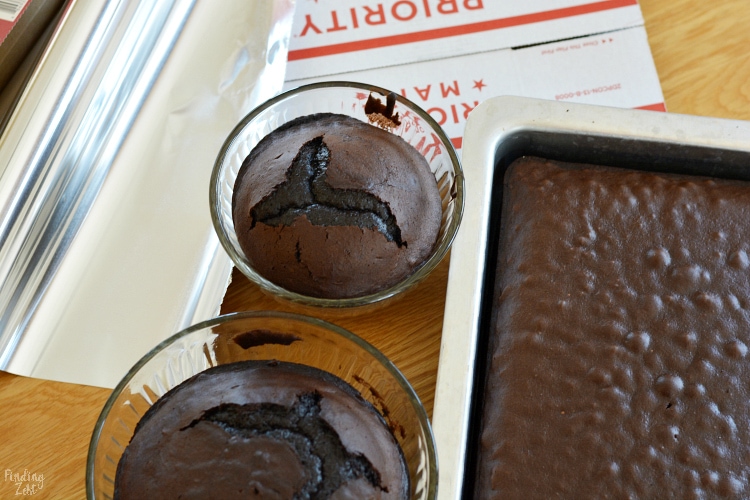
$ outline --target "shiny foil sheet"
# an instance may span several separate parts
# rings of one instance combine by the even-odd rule
[[[139,358],[172,333],[217,314],[231,275],[232,263],[219,245],[210,221],[208,186],[213,163],[226,136],[245,114],[282,88],[295,0],[253,1],[164,0],[160,1],[73,0],[69,3],[0,137],[0,368],[15,374],[112,388]]]

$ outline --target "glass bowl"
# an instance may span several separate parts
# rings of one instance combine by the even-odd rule
[[[430,424],[425,410],[410,384],[395,366],[379,351],[357,336],[328,322],[297,314],[278,312],[244,312],[224,315],[188,328],[161,343],[134,365],[114,390],[105,405],[96,424],[89,447],[86,476],[87,497],[91,500],[112,498],[117,464],[141,417],[164,393],[190,377],[213,366],[246,360],[276,360],[303,364],[332,373],[350,384],[381,413],[403,450],[410,476],[412,499],[432,499],[436,497],[437,469],[435,445]],[[247,332],[278,332],[280,341],[273,343],[267,335],[259,342],[249,342]]]
[[[363,107],[370,94],[384,102],[391,91],[373,85],[351,82],[334,81],[304,85],[276,96],[253,110],[232,131],[219,152],[210,181],[210,207],[213,224],[221,243],[238,269],[260,288],[276,297],[304,305],[341,308],[371,304],[394,296],[408,289],[426,277],[439,263],[448,251],[457,231],[463,210],[464,198],[464,182],[462,170],[453,145],[440,126],[426,111],[402,96],[395,95],[395,111],[401,116],[401,124],[390,131],[404,139],[424,155],[437,181],[442,207],[442,219],[437,242],[431,254],[416,271],[397,284],[373,294],[351,298],[336,299],[312,297],[287,290],[260,275],[248,261],[237,240],[232,217],[232,197],[236,177],[244,159],[263,137],[283,124],[301,116],[324,112],[344,114],[369,122]]]

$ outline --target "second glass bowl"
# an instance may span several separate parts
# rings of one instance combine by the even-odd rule
[[[279,312],[245,312],[225,315],[193,326],[165,340],[137,363],[116,387],[106,403],[96,424],[89,447],[86,477],[87,496],[90,500],[112,498],[117,465],[143,414],[165,393],[194,375],[211,367],[246,360],[272,360],[302,364],[328,372],[342,379],[357,390],[383,417],[403,451],[411,483],[411,498],[421,500],[435,499],[437,484],[437,458],[431,427],[425,410],[411,385],[401,373],[380,351],[350,332],[327,322],[306,316]],[[257,339],[253,333],[261,333]]]
[[[280,126],[298,117],[325,112],[348,115],[367,122],[364,106],[370,94],[384,102],[390,91],[373,85],[340,81],[316,83],[299,87],[276,96],[255,109],[237,125],[223,145],[215,164],[210,183],[210,208],[213,223],[219,239],[235,265],[242,273],[271,295],[303,305],[342,308],[376,303],[392,297],[408,289],[426,277],[439,263],[447,253],[458,229],[463,210],[464,190],[463,175],[457,155],[450,140],[439,125],[426,111],[402,96],[396,95],[395,111],[401,115],[401,125],[389,131],[401,137],[423,154],[435,176],[441,199],[442,217],[438,240],[430,256],[416,271],[396,285],[376,293],[353,298],[331,299],[307,296],[287,290],[260,275],[247,259],[238,242],[232,217],[232,197],[236,177],[244,159],[261,139]]]

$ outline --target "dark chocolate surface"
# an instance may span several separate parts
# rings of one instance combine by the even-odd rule
[[[750,364],[747,356],[750,339],[750,186],[746,183],[557,163],[522,157],[506,173],[489,367],[484,395],[476,498],[747,498],[750,494]]]
[[[394,285],[415,271],[428,257],[436,242],[442,215],[441,203],[436,181],[424,157],[413,147],[396,135],[351,117],[335,114],[315,114],[294,120],[280,127],[260,141],[244,161],[236,180],[233,201],[233,219],[240,246],[255,269],[267,279],[289,290],[306,295],[328,298],[356,297],[376,292]]]
[[[328,184],[326,172],[331,153],[321,135],[303,144],[287,172],[287,180],[251,209],[251,230],[258,222],[273,226],[291,225],[298,216],[305,215],[314,226],[356,226],[366,229],[375,229],[382,233],[388,241],[395,241],[399,247],[403,244],[399,228],[388,206],[372,194],[354,189],[335,189]]]
[[[118,466],[115,498],[278,498],[282,499],[367,498],[408,499],[409,483],[403,456],[397,443],[381,416],[350,385],[327,373],[297,364],[258,361],[224,365],[202,372],[165,395],[143,416]]]

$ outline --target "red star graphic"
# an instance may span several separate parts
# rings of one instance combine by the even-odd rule
[[[474,84],[472,88],[474,88],[480,91],[481,93],[482,88],[486,86],[487,85],[483,83],[483,79],[478,80],[480,81],[474,81]]]

